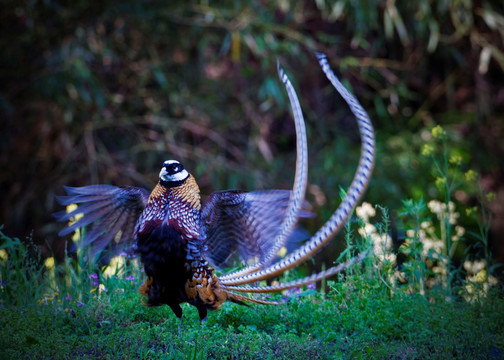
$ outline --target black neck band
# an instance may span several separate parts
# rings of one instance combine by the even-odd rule
[[[160,184],[165,187],[170,188],[179,186],[183,184],[187,178],[186,179],[175,181],[165,181],[161,179],[160,180]]]

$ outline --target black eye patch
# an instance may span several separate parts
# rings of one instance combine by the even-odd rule
[[[185,168],[179,163],[173,163],[171,164],[165,165],[165,168],[168,174],[169,175],[173,175],[182,171]]]

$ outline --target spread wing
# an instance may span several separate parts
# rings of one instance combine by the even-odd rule
[[[280,229],[288,206],[291,191],[285,190],[277,190],[246,192],[235,190],[213,192],[203,204],[201,214],[202,222],[206,228],[208,250],[206,256],[213,266],[220,267],[233,265],[234,255],[238,255],[244,261],[252,260],[261,261],[274,244],[275,237]],[[302,240],[302,231],[295,231],[288,241]],[[298,217],[308,217],[313,214],[307,210],[302,210]],[[304,207],[310,207],[307,202]]]
[[[58,196],[57,199],[60,204],[66,206],[72,204],[77,204],[78,208],[70,212],[63,211],[53,214],[58,221],[67,222],[80,214],[84,215],[79,220],[61,230],[59,236],[65,236],[80,228],[91,226],[77,245],[82,248],[91,245],[91,260],[103,250],[107,249],[107,257],[118,253],[133,243],[134,230],[139,217],[145,207],[149,197],[149,192],[142,188],[127,186],[118,187],[109,185],[93,185],[82,187],[65,187],[68,196]]]

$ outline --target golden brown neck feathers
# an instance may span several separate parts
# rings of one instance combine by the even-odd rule
[[[193,176],[189,175],[182,185],[172,188],[174,195],[182,198],[189,203],[190,203],[195,210],[201,210],[201,199],[199,187],[196,182]]]
[[[199,187],[196,182],[193,176],[189,174],[189,177],[180,185],[172,187],[167,187],[162,185],[158,181],[158,183],[151,193],[149,199],[149,204],[154,198],[158,198],[162,196],[170,195],[181,199],[188,203],[196,210],[201,210],[201,199]]]

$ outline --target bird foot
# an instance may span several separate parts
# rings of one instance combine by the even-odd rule
[[[201,319],[201,326],[203,329],[204,324],[207,322],[207,318],[205,315],[205,317]]]

